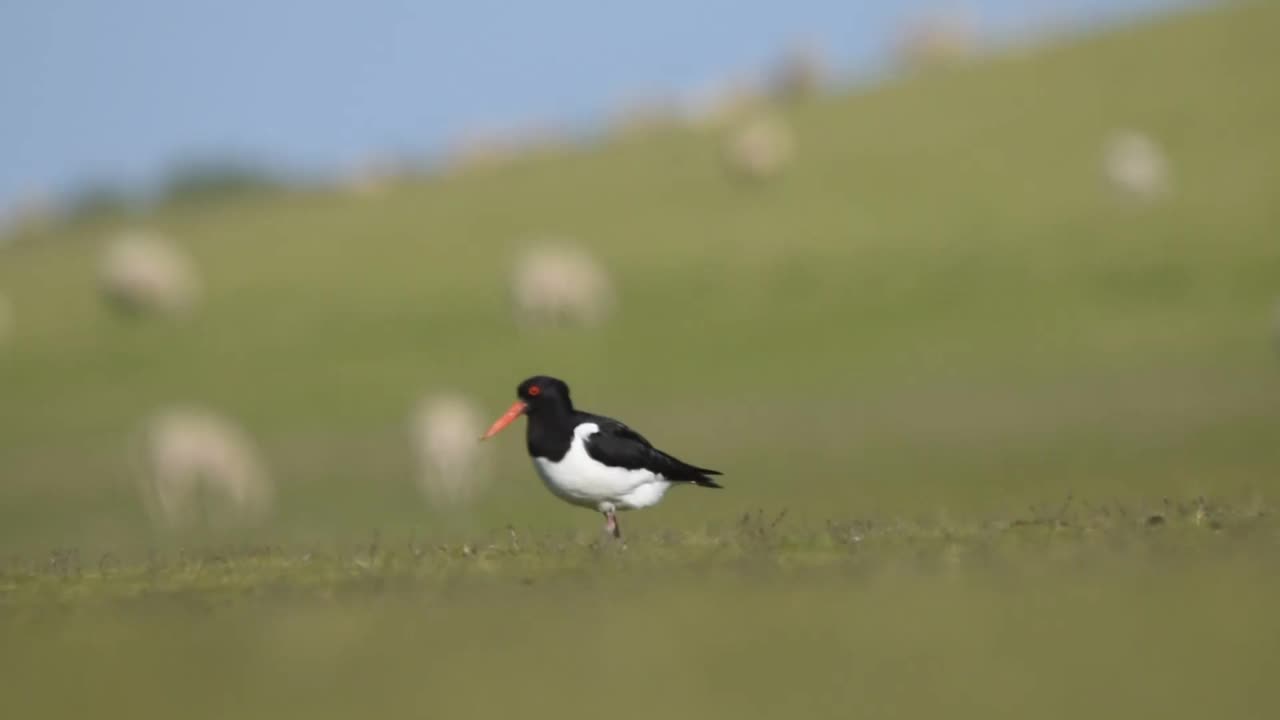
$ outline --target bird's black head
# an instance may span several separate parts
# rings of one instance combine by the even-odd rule
[[[523,381],[517,388],[517,397],[527,405],[526,414],[534,414],[551,409],[558,410],[571,410],[572,406],[568,384],[556,378],[547,376],[534,376]]]
[[[558,417],[570,415],[573,409],[567,384],[560,380],[549,376],[534,376],[523,381],[517,388],[517,400],[489,429],[480,439],[486,439],[495,435],[522,415]]]

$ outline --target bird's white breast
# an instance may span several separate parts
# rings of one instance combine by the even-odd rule
[[[594,459],[587,452],[585,443],[589,436],[599,431],[597,423],[584,423],[575,427],[573,440],[567,453],[558,461],[534,457],[535,468],[544,483],[553,494],[570,503],[603,511],[611,509],[626,510],[651,506],[659,501],[671,483],[662,476],[647,470],[612,467]]]

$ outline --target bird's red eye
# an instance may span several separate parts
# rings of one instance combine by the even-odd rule
[[[529,396],[534,397],[538,396],[542,390],[537,386],[532,386],[527,391]]]

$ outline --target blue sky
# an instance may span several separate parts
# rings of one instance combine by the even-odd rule
[[[806,0],[757,4],[727,0],[648,0],[642,3],[608,3],[597,0],[544,0],[539,3],[394,1],[363,2],[123,0],[5,0],[0,5],[0,208],[29,193],[59,193],[94,180],[144,187],[176,160],[230,153],[254,158],[274,166],[315,173],[338,172],[372,156],[394,152],[431,153],[470,128],[499,128],[541,123],[588,127],[628,100],[665,93],[693,91],[765,66],[798,39],[815,42],[841,72],[870,73],[882,61],[904,22],[938,11],[967,13],[983,34],[1004,35],[1057,22],[1081,24],[1134,15],[1174,4],[1173,0]]]

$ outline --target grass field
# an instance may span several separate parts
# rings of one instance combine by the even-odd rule
[[[357,714],[475,716],[777,716],[1264,717],[1277,711],[1276,526],[1270,511],[1280,485],[1280,359],[1273,321],[1280,294],[1280,86],[1273,82],[1280,8],[1264,4],[1222,6],[1043,50],[1017,53],[789,108],[799,158],[778,183],[750,187],[726,181],[711,131],[669,130],[521,160],[505,167],[402,185],[372,197],[302,193],[161,208],[148,217],[85,222],[0,249],[0,289],[16,306],[17,332],[0,354],[0,683],[21,716],[343,717]],[[518,436],[495,440],[496,481],[467,511],[433,509],[416,492],[405,424],[415,399],[432,388],[460,388],[500,413],[523,377],[541,371],[568,379],[581,407],[622,416],[660,446],[725,472],[726,491],[675,490],[660,508],[626,516],[627,550],[598,544],[598,517],[560,505],[536,482]],[[132,445],[147,413],[175,402],[205,403],[243,421],[259,440],[279,486],[276,517],[260,528],[176,532],[153,528],[139,497]],[[599,331],[518,332],[506,311],[506,273],[522,238],[550,233],[580,239],[617,274],[621,314]],[[192,250],[208,278],[208,302],[189,324],[128,322],[105,311],[94,290],[95,251],[109,232],[138,223],[168,232]],[[1150,132],[1170,155],[1174,191],[1154,204],[1118,198],[1100,177],[1101,142],[1117,127]]]
[[[1012,522],[924,527],[907,523],[838,522],[808,528],[753,515],[715,533],[640,535],[626,551],[552,535],[499,534],[445,546],[386,536],[358,546],[212,548],[133,560],[59,555],[11,565],[1,576],[0,669],[9,710],[19,716],[345,717],[370,715],[575,717],[608,716],[819,717],[1266,717],[1278,704],[1275,544],[1279,531],[1272,513],[1192,504],[1142,516],[1122,507],[1060,507]]]

